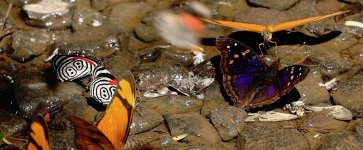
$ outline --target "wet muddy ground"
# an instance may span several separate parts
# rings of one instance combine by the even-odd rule
[[[187,11],[186,7],[188,0],[70,0],[46,0],[41,2],[34,0],[0,0],[0,103],[0,135],[4,140],[0,141],[0,149],[23,148],[27,142],[27,135],[29,124],[33,116],[38,113],[51,113],[52,118],[48,125],[52,149],[74,149],[74,132],[71,124],[67,119],[67,115],[76,115],[96,124],[103,112],[91,104],[87,88],[90,78],[85,78],[76,82],[62,82],[58,80],[50,62],[42,61],[49,56],[55,48],[59,48],[60,54],[67,55],[80,54],[102,59],[105,66],[116,78],[121,79],[126,71],[130,71],[135,75],[138,101],[126,149],[150,148],[155,149],[363,149],[363,74],[362,70],[363,54],[363,28],[343,25],[346,20],[361,22],[363,18],[359,3],[355,4],[356,13],[339,19],[330,18],[286,31],[274,33],[273,37],[279,46],[268,49],[263,58],[269,63],[279,58],[282,65],[303,64],[311,69],[305,80],[299,83],[293,91],[275,104],[254,110],[247,110],[233,106],[222,85],[219,64],[220,54],[212,40],[217,37],[229,35],[258,51],[258,46],[263,40],[260,34],[236,30],[215,25],[207,25],[207,30],[202,33],[203,41],[201,46],[206,54],[206,62],[197,65],[193,65],[193,54],[187,50],[170,45],[161,38],[153,25],[154,18],[157,12],[164,10],[179,12]],[[213,11],[212,19],[231,20],[265,25],[336,12],[353,5],[354,0],[282,0],[278,1],[258,0],[223,0],[217,1],[199,0]],[[323,106],[340,105],[351,111],[354,117],[347,120],[339,120],[325,112],[306,112],[295,120],[274,122],[245,122],[248,113],[271,110],[289,113],[284,107],[288,102],[301,100],[308,106]],[[215,77],[214,82],[207,87],[199,86],[183,89],[178,81],[188,81],[191,73],[202,78]],[[166,87],[172,89],[175,93],[157,97],[145,97],[145,93],[158,91]],[[339,82],[330,89],[320,85],[336,78]],[[172,139],[177,136],[187,133],[187,137],[178,141]],[[9,4],[13,4],[9,12]]]

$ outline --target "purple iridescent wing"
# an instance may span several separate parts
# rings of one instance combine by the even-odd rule
[[[260,73],[264,71],[268,66],[259,58],[257,53],[255,53],[252,49],[240,42],[234,39],[227,37],[218,37],[216,40],[216,45],[218,49],[221,53],[221,61],[220,65],[223,76],[223,84],[227,93],[233,100],[237,104],[242,107],[248,102],[246,97],[251,97],[249,96],[250,90],[254,88],[255,75]]]
[[[251,108],[258,107],[259,107],[273,103],[279,99],[282,96],[288,93],[293,89],[295,85],[301,81],[306,77],[310,70],[308,67],[301,65],[293,65],[288,67],[287,67],[280,70],[276,73],[276,76],[271,78],[268,83],[265,83],[265,85],[258,92],[254,94],[253,99],[247,106]]]

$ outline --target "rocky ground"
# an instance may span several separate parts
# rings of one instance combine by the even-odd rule
[[[331,18],[292,29],[288,32],[277,33],[274,37],[279,45],[268,50],[265,58],[280,58],[283,65],[302,64],[309,66],[311,73],[295,87],[303,100],[307,105],[321,106],[340,105],[353,112],[353,119],[345,120],[338,120],[324,112],[307,112],[296,120],[273,122],[245,122],[248,112],[232,105],[221,84],[218,60],[219,52],[212,44],[202,45],[207,61],[212,60],[212,63],[204,63],[194,67],[192,54],[187,50],[171,46],[161,39],[153,25],[154,18],[159,11],[166,10],[177,12],[187,11],[186,6],[187,0],[63,0],[28,1],[24,0],[0,0],[0,43],[0,136],[5,138],[7,145],[0,140],[0,149],[22,148],[26,145],[28,126],[32,117],[37,113],[52,112],[52,119],[49,123],[51,149],[74,149],[74,132],[67,118],[68,115],[76,115],[96,124],[102,113],[86,103],[89,96],[86,90],[88,79],[86,78],[78,82],[59,82],[49,63],[43,61],[58,47],[61,54],[71,54],[83,51],[88,54],[103,59],[106,67],[115,76],[120,79],[125,71],[132,71],[136,79],[137,97],[138,101],[126,149],[135,149],[143,147],[158,149],[363,149],[363,74],[362,70],[363,54],[363,29],[359,27],[349,27],[344,25],[344,20],[363,21],[362,6],[356,3],[356,14],[340,19]],[[354,0],[299,0],[281,0],[277,1],[263,0],[198,0],[212,10],[214,19],[231,20],[265,25],[336,12],[347,6],[351,6]],[[186,80],[190,72],[206,77],[216,76],[216,80],[209,86],[197,92],[199,97],[195,95],[195,89],[190,89],[192,94],[169,95],[153,98],[143,96],[145,92],[156,91],[176,83],[176,76]],[[257,50],[261,39],[260,33],[233,32],[237,30],[214,25],[207,25],[207,30],[202,33],[202,38],[212,38],[230,35]],[[335,78],[340,82],[330,90],[318,85]],[[260,109],[287,112],[282,105]],[[187,137],[178,141],[171,138],[186,133]],[[6,18],[10,3],[12,6]]]

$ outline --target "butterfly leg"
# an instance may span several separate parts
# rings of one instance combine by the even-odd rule
[[[263,56],[263,52],[261,47],[262,45],[265,49],[265,44],[264,43],[260,43],[259,45],[259,49],[262,56]]]

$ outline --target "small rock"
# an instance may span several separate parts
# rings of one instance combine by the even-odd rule
[[[170,96],[166,96],[155,98],[148,98],[144,97],[142,98],[143,100],[141,106],[153,109],[163,115],[166,114],[182,113],[191,112],[200,112],[201,106],[202,108],[203,103],[201,100],[197,100],[190,97],[185,96],[173,95],[168,95]]]
[[[161,39],[158,32],[157,31],[153,26],[144,24],[142,24],[138,25],[135,29],[135,33],[136,37],[140,39],[141,41],[146,42],[151,42],[156,41]]]
[[[352,111],[353,115],[357,117],[363,117],[363,105],[362,101],[363,93],[359,91],[363,91],[363,85],[360,83],[363,83],[361,75],[357,75],[346,81],[342,81],[337,84],[336,89],[331,92],[331,95],[333,98],[334,103],[341,105],[346,108]]]
[[[260,8],[247,8],[249,9],[245,9],[237,13],[238,14],[234,17],[234,21],[237,22],[250,23],[264,25],[273,25],[281,23],[290,20],[290,16],[289,18],[284,12],[272,9]],[[277,16],[275,17],[270,17],[272,16]]]
[[[13,33],[12,38],[13,36],[12,47],[14,51],[11,55],[12,58],[18,61],[26,60],[30,60],[32,57],[37,56],[43,53],[51,44],[51,36],[44,30],[21,30]]]
[[[220,84],[216,82],[213,82],[210,86],[206,88],[204,93],[205,97],[203,99],[203,106],[201,111],[201,115],[205,116],[205,117],[209,118],[210,115],[212,110],[218,109],[227,108],[230,106],[223,96],[222,96]]]
[[[309,112],[311,113],[307,113],[306,117],[303,118],[302,126],[301,127],[305,130],[311,132],[315,132],[324,133],[337,131],[344,130],[348,124],[347,122],[337,120],[332,117],[327,115],[326,112]]]
[[[341,46],[346,45],[341,41],[345,41],[343,39],[339,42],[331,42],[337,40],[331,40],[331,41],[317,45],[313,46],[314,48],[308,58],[310,61],[318,63],[320,67],[320,72],[321,72],[323,76],[333,77],[338,74],[345,71],[349,70],[352,66],[352,62],[343,59],[340,55],[338,50],[334,50],[334,49],[330,47],[333,45],[340,45],[341,49],[352,46],[349,44],[349,46],[343,47]],[[347,42],[347,43],[351,43],[352,42]],[[349,41],[351,40],[346,40]]]
[[[104,10],[110,7],[112,7],[112,5],[119,3],[124,3],[129,1],[127,0],[114,0],[116,1],[110,0],[91,0],[91,3],[92,7],[100,11]]]
[[[195,139],[202,138],[206,141],[212,144],[217,142],[221,140],[220,139],[216,130],[209,122],[207,119],[200,115],[195,113],[190,113],[188,114],[176,114],[166,115],[165,117],[167,125],[170,130],[172,136],[177,136],[183,134],[188,134],[188,136],[184,139],[182,140],[189,141],[194,141]]]
[[[235,107],[229,106],[231,107],[216,109],[211,111],[210,119],[216,129],[217,129],[220,136],[224,141],[228,141],[231,140],[238,135],[245,125],[244,121],[247,116],[247,114],[243,109]]]
[[[330,97],[329,93],[325,87],[319,86],[319,82],[320,84],[322,81],[322,77],[320,73],[317,69],[316,67],[310,67],[310,71],[306,78],[294,87],[299,91],[301,98],[299,99],[304,101],[304,103],[314,105],[321,103],[325,103],[329,102]]]
[[[72,28],[75,30],[87,30],[87,28],[92,27],[98,27],[103,25],[106,18],[103,14],[94,9],[90,7],[84,6],[86,5],[82,5],[78,4],[76,8],[73,15],[72,22]]]
[[[307,45],[297,45],[291,46],[283,45],[281,46],[275,46],[268,50],[268,54],[275,55],[279,59],[280,63],[287,66],[295,64],[299,64],[303,62],[309,55],[313,49],[311,46]]]
[[[193,60],[193,54],[189,51],[172,46],[173,47],[166,48],[163,52],[159,59],[156,61],[161,63],[164,62],[164,63],[166,62],[182,64],[184,66],[190,66],[192,65],[194,61]]]
[[[138,65],[140,61],[139,57],[138,57],[134,51],[122,50],[123,51],[118,51],[113,55],[106,60],[105,59],[104,63],[106,67],[116,78],[117,79],[121,79],[124,72],[130,71]]]
[[[137,89],[144,91],[155,91],[163,88],[168,86],[168,84],[174,80],[176,80],[179,78],[184,78],[188,77],[188,70],[183,66],[179,64],[169,63],[164,63],[166,62],[162,63],[145,63],[141,65],[137,68],[139,70],[134,71],[135,78],[138,82],[137,83]]]
[[[2,136],[9,137],[15,134],[16,133],[18,133],[25,129],[26,129],[26,120],[18,116],[8,112],[1,109],[0,110],[1,115],[0,120],[0,129]]]
[[[73,101],[75,97],[83,96],[84,89],[75,83],[71,82],[61,83],[57,84],[56,82],[58,81],[55,76],[49,77],[43,73],[26,72],[24,73],[20,73],[15,76],[16,81],[14,85],[14,102],[17,107],[19,112],[23,115],[30,118],[37,113],[50,113],[54,111],[58,111],[63,108],[64,102]],[[54,82],[48,82],[52,80]]]
[[[283,122],[254,122],[246,125],[246,126],[241,132],[241,138],[239,139],[241,143],[245,143],[241,149],[264,149],[273,147],[277,147],[281,149],[309,149],[309,145],[306,138],[304,137],[302,133],[298,132],[298,130],[289,128],[283,128]]]
[[[71,23],[70,3],[67,3],[61,0],[43,0],[38,3],[31,4],[27,4],[23,6],[23,9],[26,13],[28,18],[25,20],[27,24],[35,26],[39,26],[44,27],[55,29],[56,28],[65,28],[65,27],[70,25]]]
[[[160,56],[162,52],[165,48],[164,48],[161,46],[154,46],[156,47],[151,47],[139,50],[138,53],[139,58],[140,56],[141,62],[142,63],[153,62]]]
[[[219,16],[220,14],[221,18],[225,18],[228,20],[232,20],[232,19],[238,12],[239,11],[248,8],[247,2],[244,0],[226,0],[219,2],[212,1],[208,0],[200,0],[199,2],[206,5],[207,7],[211,9],[212,12],[219,12]]]
[[[147,131],[157,126],[162,123],[164,119],[159,113],[152,109],[148,108],[142,108],[135,111],[134,114],[131,125],[130,126],[130,134],[135,134]]]
[[[74,32],[70,35],[65,35],[66,37],[69,36],[67,39],[56,44],[59,49],[59,55],[71,55],[75,54],[89,56],[99,57],[103,58],[108,56],[114,53],[120,49],[120,44],[124,44],[126,41],[120,41],[118,37],[119,32],[113,33],[111,28],[104,26],[97,28],[90,28],[86,30],[79,30]]]
[[[288,9],[294,5],[299,1],[297,0],[286,0],[278,1],[262,0],[247,0],[251,3],[257,5],[266,7],[279,10],[284,10]]]
[[[341,132],[336,132],[325,135],[324,138],[325,139],[318,149],[358,149],[363,149],[363,145],[361,141],[361,140],[356,133],[349,131],[339,131]]]
[[[146,3],[140,2],[129,2],[125,3],[120,3],[114,6],[108,18],[109,23],[122,30],[123,31],[131,32],[140,22],[141,18],[146,15],[150,10],[151,12],[151,6]]]

